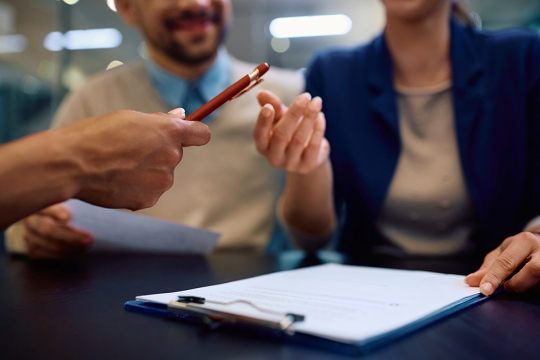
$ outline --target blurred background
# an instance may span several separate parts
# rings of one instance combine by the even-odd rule
[[[66,93],[90,75],[124,63],[139,61],[147,56],[144,43],[137,31],[125,26],[116,15],[113,0],[0,0],[0,144],[48,127],[55,110]],[[365,42],[381,31],[384,25],[384,15],[380,3],[375,0],[232,0],[236,19],[227,39],[227,46],[230,53],[240,59],[257,63],[266,61],[272,65],[300,69],[304,68],[317,49],[334,46],[346,46]],[[527,27],[540,32],[540,0],[470,0],[472,15],[478,26],[488,30],[509,27]],[[272,23],[276,18],[321,15],[341,15],[345,16],[330,19],[336,22],[336,34],[284,34],[278,22]]]

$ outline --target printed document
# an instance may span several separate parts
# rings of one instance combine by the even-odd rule
[[[176,254],[209,254],[217,244],[220,234],[200,229],[185,226],[119,210],[107,209],[91,205],[81,201],[72,199],[63,204],[72,212],[71,226],[88,232],[94,236],[94,244],[91,251],[96,252],[146,252]]]
[[[208,303],[201,305],[189,304],[202,308],[216,310],[263,320],[280,322],[286,313],[291,313],[305,316],[305,321],[293,324],[291,328],[296,331],[347,343],[359,342],[392,331],[430,315],[445,307],[458,301],[479,296],[479,289],[470,287],[463,282],[464,276],[419,271],[399,270],[331,264],[275,273],[229,283],[173,293],[140,296],[136,299],[166,304],[176,300],[176,296],[195,296],[218,302],[248,301],[261,309],[284,313],[280,316],[259,311],[248,304],[240,303],[229,305],[221,305]]]

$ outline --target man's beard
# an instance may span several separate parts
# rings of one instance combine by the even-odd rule
[[[155,48],[157,48],[171,58],[181,63],[185,64],[194,65],[207,62],[213,58],[216,54],[220,45],[224,40],[226,31],[222,28],[221,28],[218,35],[218,38],[214,47],[208,51],[195,54],[190,53],[189,47],[172,40],[166,44],[161,44],[154,41],[154,39],[148,37],[149,40]]]
[[[212,59],[216,54],[220,45],[224,40],[226,35],[226,31],[221,14],[220,10],[216,10],[210,13],[204,11],[197,14],[189,12],[181,15],[180,17],[169,19],[165,22],[165,26],[169,33],[154,37],[143,26],[143,30],[145,36],[154,48],[158,49],[169,57],[183,64],[195,65],[206,62]],[[172,37],[170,33],[173,29],[176,21],[192,20],[196,18],[210,20],[217,26],[219,26],[219,34],[215,45],[211,50],[196,54],[192,54],[189,50],[189,45],[185,45],[178,42]],[[207,39],[201,38],[200,41],[204,41]]]

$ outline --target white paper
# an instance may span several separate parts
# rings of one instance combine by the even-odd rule
[[[297,331],[347,343],[362,341],[398,328],[413,322],[461,299],[479,294],[479,289],[469,287],[463,283],[464,276],[442,274],[429,272],[386,269],[330,264],[276,273],[219,285],[172,293],[138,296],[138,300],[151,301],[166,304],[175,300],[178,295],[203,297],[211,301],[228,302],[240,299],[246,300],[265,310],[304,315],[306,321],[293,324],[291,328]],[[272,321],[280,321],[283,317],[263,313],[246,304],[220,305],[207,303],[195,306]]]
[[[94,238],[94,243],[91,251],[97,252],[126,251],[146,252],[176,254],[209,254],[217,244],[220,234],[196,228],[189,227],[119,210],[107,209],[91,205],[81,201],[72,199],[63,204],[72,212],[71,226],[89,232]]]

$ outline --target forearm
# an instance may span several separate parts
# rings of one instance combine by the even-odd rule
[[[281,200],[282,212],[284,219],[288,225],[309,234],[316,235],[324,235],[329,233],[335,225],[336,221],[336,216],[333,202],[332,189],[333,185],[331,165],[329,159],[308,174],[288,173],[286,184]]]
[[[74,153],[70,147],[71,140],[66,138],[60,130],[49,130],[0,146],[0,228],[4,229],[14,222],[50,205],[69,199],[77,193],[80,170],[79,164],[72,159]]]

